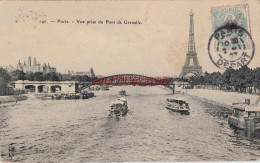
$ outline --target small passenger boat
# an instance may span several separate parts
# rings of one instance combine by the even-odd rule
[[[167,104],[166,108],[172,111],[179,112],[182,114],[190,114],[189,112],[190,110],[189,105],[184,99],[178,98],[173,98],[171,99],[167,99]]]
[[[101,90],[106,90],[104,91],[109,90],[109,86],[103,86],[102,85]]]
[[[119,98],[117,99],[113,102],[111,103],[110,108],[110,115],[120,116],[124,116],[128,111],[127,100],[124,98]]]
[[[119,91],[118,95],[121,96],[126,96],[126,91],[122,89],[123,90]]]
[[[86,99],[94,97],[94,93],[92,92],[84,91],[80,93],[80,99]]]
[[[97,91],[101,89],[99,85],[94,85],[89,87],[89,91]]]
[[[54,94],[50,97],[49,98],[53,100],[71,100],[82,99],[86,99],[94,97],[94,93],[93,92],[89,92],[85,91],[84,92],[76,93],[66,93],[58,94]]]
[[[257,106],[257,104],[250,104],[250,100],[249,99],[245,99],[245,102],[241,103],[232,103],[232,107],[233,111],[231,116],[228,117],[228,121],[229,125],[240,129],[244,129],[253,131],[260,130],[260,106]]]

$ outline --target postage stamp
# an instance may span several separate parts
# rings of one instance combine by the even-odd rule
[[[225,69],[230,67],[235,68],[239,68],[244,65],[248,65],[252,59],[254,55],[255,48],[254,43],[250,34],[250,25],[248,5],[244,4],[242,5],[228,6],[211,8],[212,23],[214,32],[213,33],[209,40],[208,47],[208,52],[211,60],[218,68]]]
[[[244,5],[228,6],[211,8],[212,22],[214,32],[215,31],[221,27],[228,25],[234,25],[234,24],[240,27],[241,27],[250,33],[250,24],[249,13],[249,9],[247,4],[242,4]],[[247,35],[243,35],[242,38],[244,40],[243,45],[244,44],[246,48],[253,48],[251,47],[250,46],[250,39]],[[217,50],[217,42],[214,43],[216,43],[215,48],[216,52]],[[231,50],[230,47],[225,47],[229,50]],[[242,45],[242,44],[240,45],[241,47]]]

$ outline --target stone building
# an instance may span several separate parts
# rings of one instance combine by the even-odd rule
[[[76,76],[76,75],[79,76],[83,76],[87,75],[89,77],[95,77],[95,74],[93,69],[91,66],[90,71],[86,71],[76,72],[72,70],[68,70],[66,73],[66,74]]]
[[[40,63],[39,64],[34,56],[34,58],[33,63],[31,58],[29,55],[27,62],[23,61],[25,62],[22,64],[19,59],[19,61],[17,67],[17,69],[21,70],[26,73],[31,72],[36,73],[34,72],[38,72],[47,73],[56,72],[56,68],[50,66],[48,62],[48,65],[45,64],[45,62],[42,66]]]

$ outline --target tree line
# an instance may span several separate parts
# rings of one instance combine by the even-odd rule
[[[217,72],[210,73],[206,72],[204,75],[191,77],[189,80],[183,78],[183,81],[188,81],[191,86],[192,87],[201,85],[210,87],[215,89],[231,91],[244,92],[247,90],[251,93],[257,92],[256,89],[260,90],[260,67],[253,69],[246,67],[248,66],[244,66],[238,69],[227,68],[223,73]],[[44,73],[40,72],[32,73],[25,73],[20,70],[16,70],[11,72],[7,72],[4,68],[0,68],[0,75],[1,81],[7,83],[13,81],[21,80],[38,81],[73,81],[88,82],[92,82],[94,79],[86,75],[82,76],[65,74],[57,73]]]
[[[260,67],[253,69],[246,67],[248,66],[244,66],[236,70],[231,68],[226,69],[223,73],[217,72],[210,73],[206,72],[203,76],[195,76],[191,77],[189,81],[188,81],[192,87],[195,86],[199,85],[210,86],[216,89],[231,91],[244,92],[247,90],[251,93],[256,93],[256,89],[260,89]]]
[[[76,81],[85,82],[89,82],[93,80],[94,79],[86,75],[82,76],[77,75],[63,74],[54,72],[50,73],[34,72],[36,73],[24,73],[23,71],[19,70],[15,70],[11,72],[7,72],[5,69],[1,68],[0,69],[0,76],[4,82],[8,82],[20,80],[39,81]]]

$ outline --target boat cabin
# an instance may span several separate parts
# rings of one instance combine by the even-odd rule
[[[172,99],[167,99],[167,102],[173,103],[177,104],[181,106],[183,105],[188,106],[188,104],[184,99],[178,98],[174,98]]]
[[[119,91],[119,95],[126,95],[126,91],[122,89],[123,90]]]
[[[260,119],[260,106],[250,105],[250,100],[249,102],[247,98],[244,103],[234,103],[232,104],[233,112],[233,116],[238,118],[243,117],[259,117]]]
[[[127,105],[127,100],[124,98],[119,98],[117,99],[110,104],[111,109],[115,109],[120,108],[123,106]]]
[[[228,123],[233,126],[241,129],[245,129],[250,132],[255,132],[256,130],[260,130],[260,106],[258,106],[258,99],[254,105],[250,104],[250,100],[248,99],[247,99],[242,103],[232,103],[232,107],[233,111],[231,116],[228,117]]]

